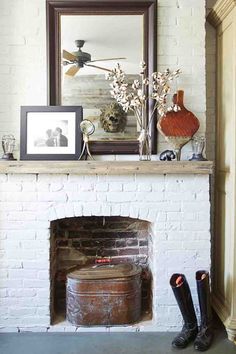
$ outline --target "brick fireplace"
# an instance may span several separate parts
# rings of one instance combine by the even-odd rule
[[[0,257],[1,276],[0,283],[0,294],[1,312],[0,327],[1,331],[117,331],[153,331],[176,330],[180,327],[180,315],[169,285],[169,278],[173,272],[182,272],[187,276],[196,304],[196,293],[194,277],[196,269],[210,269],[210,221],[209,176],[207,172],[203,174],[190,173],[154,174],[93,175],[28,173],[22,174],[0,174]],[[105,217],[105,222],[124,221],[125,225],[140,222],[144,227],[147,236],[127,237],[118,233],[113,239],[109,250],[118,261],[127,257],[148,266],[152,280],[150,301],[152,310],[152,317],[131,326],[84,328],[76,328],[63,320],[53,323],[50,316],[51,292],[50,251],[53,240],[52,235],[57,229],[61,232],[56,241],[57,251],[62,254],[62,249],[74,246],[85,249],[94,257],[94,248],[91,252],[92,242],[88,235],[84,238],[75,233],[66,232],[63,227],[71,220],[77,223],[78,228],[92,221],[103,222]]]

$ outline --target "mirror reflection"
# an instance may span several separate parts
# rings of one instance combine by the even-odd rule
[[[144,35],[143,31],[144,25],[143,15],[61,15],[60,31],[61,65],[61,105],[82,105],[84,112],[84,119],[89,119],[95,126],[95,133],[91,136],[91,140],[95,141],[122,140],[136,140],[138,136],[136,118],[129,112],[127,116],[110,96],[109,87],[109,82],[105,78],[105,74],[119,62],[127,75],[128,79],[132,82],[138,75],[140,63],[143,59],[143,39]]]

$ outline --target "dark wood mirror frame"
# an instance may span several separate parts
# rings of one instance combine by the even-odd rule
[[[113,15],[117,14],[122,15],[122,14],[129,15],[135,14],[144,16],[144,61],[146,62],[149,75],[156,70],[156,21],[157,23],[156,15],[157,9],[156,0],[77,0],[47,0],[47,42],[48,64],[48,105],[60,105],[61,89],[61,84],[60,80],[61,72],[60,54],[61,50],[60,45],[60,16],[68,14],[106,14]],[[127,141],[123,141],[95,141],[91,142],[90,150],[94,154],[138,154],[138,140]],[[152,123],[151,131],[152,141],[152,153],[157,154],[157,141],[156,116]],[[154,105],[150,100],[148,110],[150,113]]]

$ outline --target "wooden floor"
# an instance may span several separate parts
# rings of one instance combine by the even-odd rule
[[[183,350],[175,350],[171,348],[171,341],[174,335],[173,333],[112,333],[106,334],[101,333],[59,334],[42,333],[36,334],[28,333],[8,334],[0,334],[0,353],[3,354],[164,354],[179,353],[188,354],[197,353],[193,348],[192,344],[187,348]],[[212,354],[236,354],[236,345],[226,339],[226,334],[222,331],[216,331],[214,343],[207,353]]]

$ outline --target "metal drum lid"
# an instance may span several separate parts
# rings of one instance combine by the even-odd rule
[[[113,264],[105,265],[94,265],[83,267],[68,274],[67,277],[68,279],[81,280],[79,279],[88,280],[109,279],[122,278],[131,277],[137,275],[141,273],[141,267],[136,265],[132,263],[121,263],[123,264],[119,264],[111,265]]]

